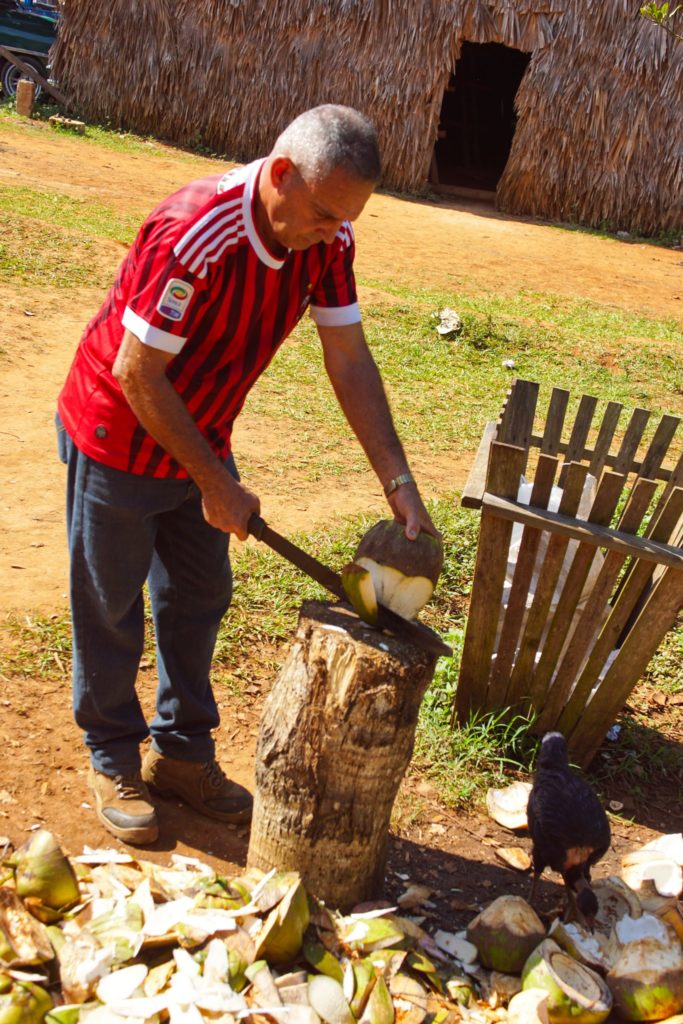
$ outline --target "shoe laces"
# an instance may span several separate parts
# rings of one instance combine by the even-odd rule
[[[130,799],[146,799],[141,776],[137,774],[130,776],[118,775],[114,777],[114,781],[118,798],[123,800]]]
[[[225,775],[218,761],[214,760],[203,764],[203,776],[213,789],[221,789],[227,780]]]

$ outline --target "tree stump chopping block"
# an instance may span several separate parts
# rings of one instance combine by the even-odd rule
[[[390,817],[395,797],[411,758],[420,702],[434,672],[436,658],[411,644],[368,627],[343,607],[308,601],[302,607],[296,639],[265,703],[256,754],[256,788],[248,860],[249,867],[298,871],[309,890],[330,907],[346,911],[360,902],[381,897],[383,891]]]

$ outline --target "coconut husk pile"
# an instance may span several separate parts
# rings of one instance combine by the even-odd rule
[[[0,1024],[202,1024],[207,1021],[231,1024],[242,1020],[291,1024],[377,1024],[468,1021],[478,1024],[508,1019],[499,998],[483,998],[477,978],[476,949],[466,942],[451,951],[394,908],[378,907],[344,916],[324,906],[306,892],[297,873],[249,870],[239,877],[225,878],[199,860],[173,855],[167,868],[116,850],[86,850],[82,856],[67,857],[50,833],[41,829],[21,848],[3,860],[0,870]]]
[[[84,855],[68,858],[48,831],[40,830],[21,848],[4,859],[0,871],[0,1024],[187,1024],[252,1022],[296,1024],[439,1024],[508,1022],[512,1024],[598,1024],[606,1020],[663,1020],[683,1011],[683,918],[677,895],[660,895],[656,883],[671,885],[671,870],[642,868],[649,849],[656,863],[680,855],[680,835],[626,858],[626,865],[636,863],[641,883],[638,893],[617,876],[593,883],[599,904],[594,933],[577,923],[554,920],[549,930],[524,899],[503,895],[477,915],[463,932],[429,934],[406,912],[413,906],[407,897],[400,909],[379,906],[344,915],[324,906],[305,890],[297,873],[250,870],[235,878],[222,877],[200,860],[173,855],[167,868],[116,850],[85,850]]]

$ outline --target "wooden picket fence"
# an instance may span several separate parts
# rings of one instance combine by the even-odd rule
[[[464,724],[472,712],[535,709],[537,732],[555,729],[566,735],[574,763],[588,765],[683,605],[683,454],[675,458],[674,438],[680,418],[663,415],[641,457],[640,448],[651,413],[635,408],[622,431],[618,429],[623,407],[617,402],[608,402],[598,426],[593,427],[598,399],[581,395],[573,423],[564,428],[571,395],[564,389],[553,387],[545,419],[535,434],[539,384],[519,379],[513,382],[498,421],[488,424],[462,497],[463,506],[482,510],[473,588],[452,721]],[[532,485],[529,505],[517,500],[522,476]],[[516,533],[514,567],[510,556],[514,524],[519,524]],[[553,493],[560,506],[554,512],[548,508]]]

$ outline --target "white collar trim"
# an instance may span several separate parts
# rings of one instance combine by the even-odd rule
[[[258,258],[271,269],[280,270],[285,263],[285,259],[277,259],[267,248],[260,237],[253,219],[254,199],[260,172],[266,158],[262,158],[248,165],[246,169],[247,174],[242,202],[242,211],[247,237]]]

